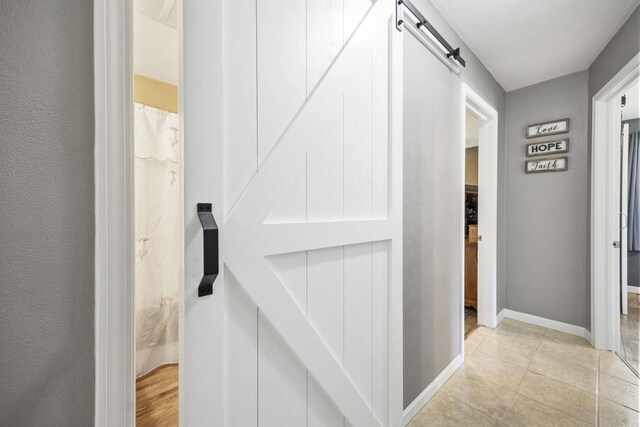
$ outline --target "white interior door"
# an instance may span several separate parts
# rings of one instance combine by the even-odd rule
[[[627,314],[628,310],[627,288],[628,282],[628,270],[627,266],[628,260],[628,200],[629,174],[628,170],[629,148],[629,124],[625,123],[623,126],[621,146],[622,153],[621,154],[621,186],[620,197],[621,201],[620,230],[621,249],[620,264],[620,276],[621,306],[622,314]]]
[[[606,102],[608,119],[606,124],[609,137],[607,160],[609,173],[607,177],[606,223],[606,239],[609,243],[607,249],[607,259],[605,264],[607,281],[607,290],[606,294],[607,304],[611,309],[607,311],[608,321],[608,330],[606,335],[612,340],[608,347],[614,351],[619,351],[620,347],[621,280],[621,269],[623,254],[621,238],[621,202],[622,160],[623,154],[622,145],[618,139],[622,135],[621,116],[621,109],[618,96]]]
[[[291,0],[205,0],[183,2],[185,192],[185,274],[180,387],[180,415],[182,425],[269,426],[335,425],[372,426],[400,425],[402,416],[402,68],[402,39],[394,24],[395,0]],[[213,213],[219,227],[220,269],[212,295],[198,298],[197,289],[203,273],[203,236],[196,212],[196,203],[213,203]]]
[[[497,135],[494,131],[493,121],[485,121],[479,131],[478,174],[478,233],[481,238],[478,243],[477,249],[478,305],[478,323],[491,327],[495,327],[494,320],[494,314],[496,309],[494,293],[494,286],[490,286],[497,281],[496,251],[497,245],[497,211],[496,207],[497,189],[497,147],[494,140]]]
[[[477,117],[483,121],[479,130],[478,157],[478,232],[479,238],[477,259],[478,323],[492,328],[496,326],[497,320],[497,298],[496,294],[497,280],[497,186],[498,154],[497,139],[498,135],[497,128],[498,117],[497,112],[469,88],[465,86],[465,103],[476,111],[483,114]]]

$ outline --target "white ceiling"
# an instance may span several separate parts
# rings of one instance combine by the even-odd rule
[[[430,0],[463,40],[489,70],[506,91],[510,91],[571,73],[587,69],[639,4],[640,0]]]
[[[640,83],[636,83],[634,87],[629,90],[625,92],[626,98],[626,104],[624,108],[622,108],[622,120],[630,120],[640,118]]]
[[[134,0],[134,39],[133,65],[134,73],[175,85],[178,85],[179,75],[179,64],[178,60],[179,50],[179,39],[177,29],[177,6],[175,0]]]

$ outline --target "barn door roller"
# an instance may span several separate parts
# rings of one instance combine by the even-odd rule
[[[403,18],[404,14],[403,10],[403,6],[417,19],[417,23],[415,24],[418,29],[423,28],[432,35],[445,50],[446,50],[448,58],[452,58],[465,68],[466,65],[465,61],[461,56],[459,47],[454,49],[438,31],[433,27],[416,7],[412,4],[410,0],[396,0],[396,27],[398,31],[402,31],[402,26],[407,23]]]

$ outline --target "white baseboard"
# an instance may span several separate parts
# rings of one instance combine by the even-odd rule
[[[585,328],[585,332],[584,337],[591,345],[593,345],[592,336],[591,332]]]
[[[640,294],[640,287],[634,286],[627,286],[627,292],[629,293]]]
[[[505,310],[507,309],[503,309],[498,313],[497,318],[497,324],[500,324],[504,318],[505,316]]]
[[[565,323],[528,314],[515,311],[508,309],[503,309],[499,315],[499,319],[504,317],[536,325],[566,333],[582,337],[586,337],[586,330],[585,328]]]
[[[412,420],[423,407],[428,402],[453,374],[461,364],[461,355],[458,355],[427,387],[403,412],[403,421],[405,426]]]

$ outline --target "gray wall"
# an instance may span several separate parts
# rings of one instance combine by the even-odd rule
[[[0,191],[0,426],[88,426],[93,424],[94,406],[94,285],[93,101],[92,2],[79,0],[58,1],[24,0],[3,0],[0,11]]]
[[[640,50],[640,7],[638,7],[611,40],[591,65],[589,71],[588,106],[589,110],[588,115],[588,138],[591,142],[592,116],[592,100],[599,90],[615,76]],[[591,294],[587,294],[587,304],[585,309],[587,320],[587,329],[591,330]],[[590,211],[587,212],[587,221],[589,225],[591,221]],[[591,163],[591,148],[589,145],[589,166]],[[590,227],[585,230],[590,240]],[[590,167],[589,169],[589,187],[591,184]],[[590,281],[590,269],[586,272]],[[587,257],[590,266],[590,251]]]
[[[506,280],[508,284],[506,292],[506,306],[513,310],[579,326],[587,326],[585,307],[589,291],[587,255],[588,240],[586,234],[588,205],[587,120],[587,98],[588,76],[587,71],[563,77],[507,93],[506,194],[507,209],[506,222]],[[568,137],[570,141],[568,172],[524,174],[525,144],[533,141],[524,139],[526,125],[566,117],[570,118],[570,132],[564,135],[536,138],[536,142]]]
[[[457,241],[462,213],[460,205],[463,190],[460,184],[461,170],[461,82],[466,82],[499,111],[499,147],[504,146],[505,93],[481,63],[463,43],[427,0],[417,0],[416,5],[453,46],[460,46],[467,66],[459,77],[453,74],[409,33],[405,30],[404,57],[404,356],[404,406],[409,405],[442,371],[460,353],[461,327],[461,292],[460,288],[462,240]],[[504,161],[500,158],[499,225],[503,214]],[[499,264],[499,308],[504,307],[504,288],[503,265]],[[499,239],[504,237],[503,230],[499,230]],[[498,241],[499,252],[503,253],[503,247]]]
[[[589,100],[625,66],[640,50],[640,7],[638,7],[611,40],[591,65],[589,69]]]
[[[628,251],[628,271],[627,278],[629,286],[640,286],[640,252],[634,252]],[[640,119],[633,119],[622,123],[629,123],[629,133],[640,131]]]

